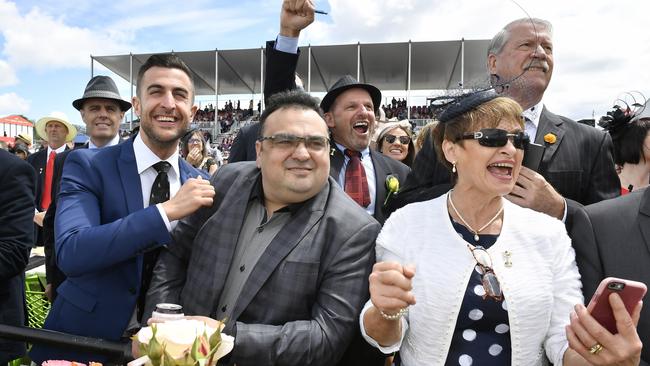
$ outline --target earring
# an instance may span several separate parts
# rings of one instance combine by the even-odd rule
[[[452,173],[456,173],[457,171],[456,164],[455,160],[453,163],[452,161]]]

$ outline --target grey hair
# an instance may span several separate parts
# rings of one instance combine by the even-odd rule
[[[520,18],[509,23],[496,34],[492,39],[489,45],[487,53],[488,57],[492,54],[497,55],[501,52],[504,46],[507,42],[509,40],[511,28],[517,25],[524,23],[531,23],[535,26],[537,31],[541,30],[545,30],[552,36],[553,29],[552,25],[549,21],[538,18]]]

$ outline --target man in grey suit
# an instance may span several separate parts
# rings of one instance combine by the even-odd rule
[[[601,280],[609,276],[639,281],[650,284],[650,190],[645,188],[615,199],[600,202],[578,210],[575,215],[571,234],[576,254],[576,261],[580,271],[585,299],[591,299]],[[644,305],[637,328],[639,336],[644,345],[650,344],[650,307]],[[650,347],[643,347],[640,365],[650,365]]]
[[[345,194],[332,178],[328,177],[330,164],[328,130],[316,99],[301,91],[288,91],[273,96],[261,117],[261,132],[256,144],[257,161],[227,164],[210,180],[216,191],[213,206],[198,211],[180,222],[172,234],[173,242],[161,253],[147,298],[147,314],[160,302],[180,303],[187,315],[200,315],[226,320],[225,332],[235,336],[235,346],[228,362],[240,365],[333,365],[343,353],[357,328],[357,317],[364,302],[368,297],[368,277],[374,261],[374,241],[380,229],[379,224]]]

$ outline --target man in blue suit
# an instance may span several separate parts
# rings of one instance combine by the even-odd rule
[[[207,180],[202,179],[200,173],[178,156],[178,141],[185,132],[196,110],[191,72],[181,59],[173,55],[152,55],[138,72],[136,97],[132,100],[134,110],[140,118],[140,133],[125,143],[99,150],[82,149],[70,153],[64,166],[55,221],[55,243],[57,264],[67,277],[58,289],[58,295],[45,322],[45,328],[62,332],[117,341],[125,339],[138,327],[146,292],[159,248],[170,242],[170,232],[177,220],[195,211],[201,206],[211,206],[214,190]],[[64,359],[80,361],[105,361],[105,357],[76,351],[35,345],[30,354],[37,364],[49,359]]]

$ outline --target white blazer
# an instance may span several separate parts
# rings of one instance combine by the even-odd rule
[[[569,317],[574,305],[583,302],[579,272],[575,262],[575,254],[563,223],[545,214],[517,206],[504,199],[504,213],[502,230],[495,244],[488,249],[507,304],[512,348],[512,365],[528,366],[545,364],[544,349],[549,360],[556,365],[562,365],[563,355],[568,346],[564,326],[569,323]],[[363,316],[372,303],[368,300],[360,316],[362,334],[369,343],[386,353],[399,350],[404,365],[444,365],[470,275],[476,264],[467,244],[452,226],[447,208],[447,194],[432,200],[408,205],[392,214],[385,224],[377,240],[376,251],[377,261],[396,261],[402,264],[416,264],[416,274],[413,280],[413,292],[417,302],[402,319],[402,338],[397,344],[383,348],[364,332]],[[505,251],[510,253],[511,267],[506,266]]]

